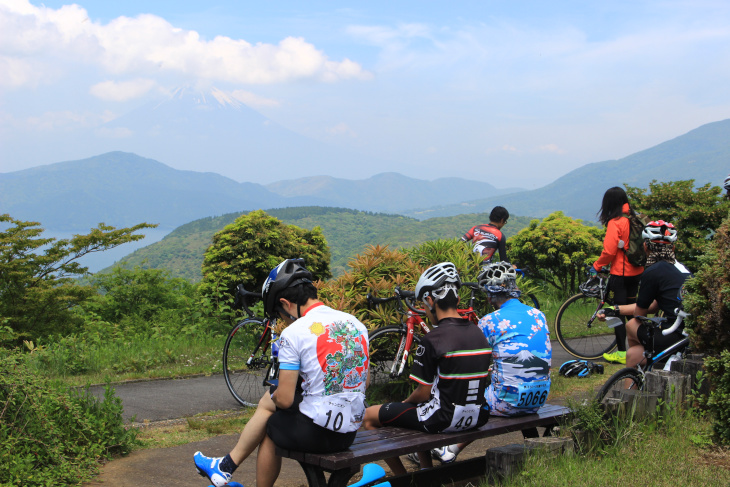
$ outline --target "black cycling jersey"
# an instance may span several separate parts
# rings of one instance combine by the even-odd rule
[[[419,420],[425,424],[429,431],[436,432],[450,428],[451,432],[477,426],[477,415],[481,423],[487,415],[479,414],[477,410],[486,403],[485,392],[488,380],[488,371],[491,361],[491,349],[486,338],[479,328],[466,319],[447,318],[441,320],[436,328],[422,338],[421,343],[414,355],[414,362],[410,378],[420,384],[433,385],[431,399],[418,407]]]
[[[657,300],[659,307],[668,319],[667,322],[670,326],[676,317],[675,310],[679,304],[677,297],[680,289],[685,280],[689,277],[689,274],[681,272],[677,267],[665,260],[661,260],[648,267],[642,274],[636,305],[647,310],[654,300]]]

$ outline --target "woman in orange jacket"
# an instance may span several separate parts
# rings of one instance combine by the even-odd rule
[[[628,260],[623,249],[624,244],[627,248],[629,244],[630,222],[626,215],[635,213],[630,207],[627,194],[621,187],[612,187],[606,191],[598,215],[599,221],[606,226],[606,232],[603,243],[603,250],[600,257],[592,266],[596,271],[600,271],[602,267],[610,265],[610,273],[608,289],[613,292],[614,303],[618,305],[635,303],[642,272],[645,268],[632,265]],[[619,349],[613,353],[603,355],[604,359],[610,362],[625,363],[626,347],[626,329],[625,324],[614,328]]]

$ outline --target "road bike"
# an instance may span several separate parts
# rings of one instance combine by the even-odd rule
[[[276,373],[276,358],[272,351],[272,335],[276,320],[272,318],[259,318],[248,306],[247,299],[261,300],[261,293],[247,291],[241,283],[236,288],[234,307],[243,309],[247,317],[235,325],[228,335],[223,350],[223,370],[226,383],[228,388],[235,399],[244,406],[256,406],[266,387],[274,377]]]
[[[668,360],[677,353],[681,358],[688,351],[689,339],[686,332],[682,331],[684,338],[662,350],[645,349],[644,355],[645,359],[645,365],[638,365],[634,368],[630,367],[624,368],[613,374],[601,388],[598,393],[596,398],[599,403],[606,397],[617,397],[621,390],[633,389],[642,390],[645,384],[645,374],[653,369],[656,364]],[[662,330],[662,325],[668,320],[663,317],[648,318],[641,316],[636,317],[641,324],[649,327],[652,344],[656,334],[669,335],[678,329],[689,314],[680,309],[675,309],[677,317],[674,323],[667,330]],[[606,315],[610,316],[612,310],[607,310]]]
[[[555,334],[562,347],[570,354],[580,359],[593,360],[601,358],[604,353],[609,353],[617,347],[615,335],[613,328],[624,323],[618,318],[613,318],[604,322],[596,319],[598,312],[605,307],[613,305],[613,301],[608,291],[608,276],[603,270],[598,275],[590,278],[579,286],[581,293],[568,298],[562,305],[558,311],[555,322]]]

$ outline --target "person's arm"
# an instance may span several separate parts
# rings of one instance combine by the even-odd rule
[[[499,251],[500,259],[503,262],[507,262],[506,247],[506,238],[504,234],[502,232],[502,234],[499,241],[498,247]]]
[[[466,233],[461,237],[461,240],[466,242],[472,240],[474,236],[474,230],[476,227],[477,226],[473,227]]]
[[[407,399],[402,402],[418,404],[425,402],[429,400],[431,396],[431,390],[432,386],[425,384],[419,384],[415,390],[411,393]]]
[[[599,258],[594,262],[593,266],[596,271],[600,272],[602,267],[610,265],[618,252],[619,232],[619,226],[624,220],[628,225],[628,219],[624,218],[610,220],[608,223],[605,236],[603,242],[603,249]]]
[[[276,406],[281,409],[288,409],[293,405],[299,373],[299,370],[280,370],[278,386],[271,398]]]

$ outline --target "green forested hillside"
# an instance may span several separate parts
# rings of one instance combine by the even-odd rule
[[[349,259],[359,253],[368,245],[390,245],[394,247],[405,247],[440,238],[460,237],[474,225],[489,222],[489,213],[467,214],[442,218],[434,218],[422,221],[399,215],[366,212],[340,208],[314,207],[298,207],[266,210],[272,215],[287,223],[310,229],[318,226],[322,228],[332,254],[332,273],[337,275],[345,271]],[[127,266],[144,265],[148,267],[169,269],[173,275],[196,281],[201,278],[201,267],[205,250],[210,243],[213,234],[235,220],[242,213],[232,213],[221,216],[199,219],[179,227],[159,242],[138,250],[121,260],[120,264]],[[504,230],[508,238],[529,224],[530,217],[511,216]]]

